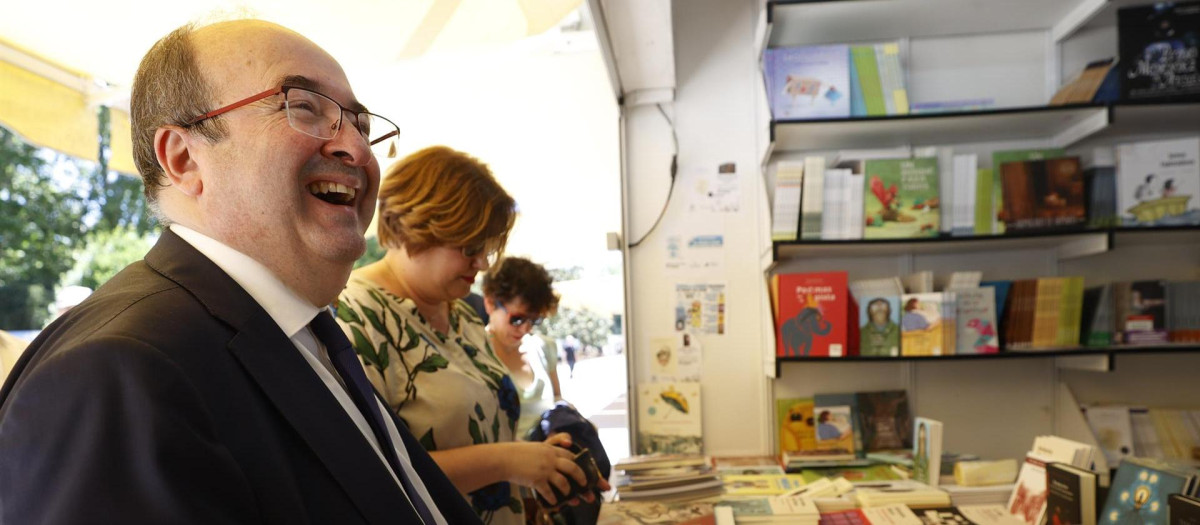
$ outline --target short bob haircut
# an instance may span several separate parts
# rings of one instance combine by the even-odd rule
[[[484,275],[482,286],[484,296],[495,302],[503,304],[519,298],[524,302],[529,310],[539,315],[551,315],[557,310],[559,299],[552,287],[552,279],[543,266],[520,257],[505,257]]]
[[[464,247],[484,245],[486,250],[502,254],[516,215],[515,201],[498,183],[487,166],[471,156],[444,146],[433,146],[416,152],[393,164],[384,176],[379,193],[380,220],[378,226],[380,245],[390,249],[405,248],[411,256],[436,246]]]

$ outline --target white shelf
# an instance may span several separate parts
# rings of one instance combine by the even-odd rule
[[[1110,248],[1108,233],[1104,231],[1080,232],[1037,233],[1022,235],[873,240],[855,241],[804,241],[788,243],[775,243],[774,247],[776,260],[857,257],[886,256],[904,254],[944,254],[1055,248],[1061,258],[1072,258],[1102,253]]]
[[[775,152],[845,149],[863,149],[1031,139],[1042,138],[1064,147],[1074,143],[1101,129],[1110,122],[1108,108],[1087,106],[1083,107],[1048,107],[1018,108],[968,113],[907,115],[890,117],[793,121],[775,121],[772,130]]]
[[[860,0],[773,2],[768,5],[768,20],[773,27],[768,40],[770,47],[810,45],[837,42],[853,42],[1005,32],[1048,30],[1085,2],[1080,0]]]
[[[1136,134],[1151,132],[1159,135],[1200,134],[1200,103],[1151,103],[1149,104],[1119,104],[1113,107],[1113,123],[1106,129],[1088,138],[1093,139],[1118,139]]]

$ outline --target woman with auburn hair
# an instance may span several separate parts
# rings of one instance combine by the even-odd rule
[[[484,164],[469,155],[441,146],[421,150],[391,166],[381,182],[378,237],[387,251],[383,259],[356,270],[338,300],[337,317],[360,356],[369,379],[455,485],[465,494],[486,524],[523,524],[524,511],[517,485],[530,487],[554,503],[552,485],[565,494],[570,490],[568,476],[585,486],[585,473],[572,461],[567,434],[557,434],[542,442],[516,441],[515,434],[520,411],[518,394],[505,367],[494,352],[481,319],[463,300],[479,272],[488,269],[502,251],[515,219],[515,201],[501,187]]]
[[[542,320],[556,311],[559,299],[552,287],[552,279],[544,267],[525,258],[505,257],[485,274],[483,281],[483,295],[485,308],[490,317],[487,326],[490,343],[501,361],[507,368],[521,397],[521,414],[517,429],[517,437],[523,437],[540,419],[542,413],[551,408],[562,396],[557,371],[557,345],[550,338],[527,337]]]

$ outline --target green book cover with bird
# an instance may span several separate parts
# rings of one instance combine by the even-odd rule
[[[864,218],[865,222],[864,239],[935,237],[939,236],[940,212],[938,161],[935,157],[909,159],[889,159],[867,160],[865,164]]]

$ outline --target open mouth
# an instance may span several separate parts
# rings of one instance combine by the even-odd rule
[[[338,183],[323,181],[317,181],[308,185],[308,190],[317,198],[325,202],[336,205],[350,205],[354,200],[357,190]]]

